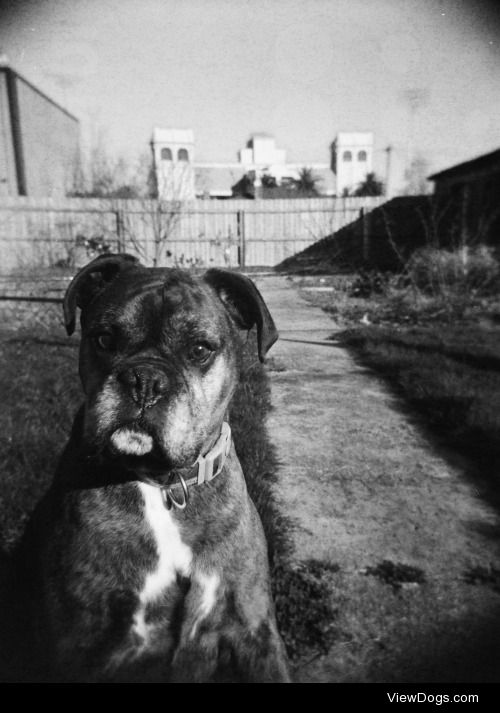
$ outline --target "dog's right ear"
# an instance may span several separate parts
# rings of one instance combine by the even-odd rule
[[[204,280],[216,290],[220,299],[238,326],[249,331],[255,324],[257,328],[257,335],[258,353],[260,361],[264,363],[265,355],[278,338],[278,332],[262,296],[252,280],[244,275],[224,269],[212,268],[204,274]]]
[[[99,256],[84,267],[75,275],[66,292],[63,303],[64,317],[67,334],[70,335],[75,331],[76,308],[84,308],[91,300],[99,292],[121,272],[139,264],[137,258],[128,254],[111,254]]]

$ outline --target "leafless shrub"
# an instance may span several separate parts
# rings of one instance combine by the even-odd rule
[[[451,250],[428,247],[418,251],[411,257],[407,265],[407,272],[413,284],[428,294],[445,297],[451,293],[462,292],[471,292],[475,294],[487,294],[497,287],[500,270],[498,262],[495,258],[491,246],[479,245],[475,247],[466,246],[460,249]]]

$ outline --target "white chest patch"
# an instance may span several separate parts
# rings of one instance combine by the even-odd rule
[[[190,575],[192,559],[192,551],[181,539],[179,529],[170,512],[165,508],[159,488],[141,483],[139,488],[144,500],[144,517],[150,528],[155,540],[158,557],[156,569],[147,574],[143,588],[139,595],[140,605],[134,617],[133,629],[144,641],[143,645],[147,647],[150,631],[145,619],[145,613],[148,603],[155,601],[175,580],[178,573],[186,577]]]

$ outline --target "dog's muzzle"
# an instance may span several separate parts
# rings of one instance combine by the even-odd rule
[[[142,362],[130,366],[118,373],[116,378],[136,404],[142,408],[149,408],[159,401],[168,391],[169,387],[169,379],[166,373],[154,363]]]

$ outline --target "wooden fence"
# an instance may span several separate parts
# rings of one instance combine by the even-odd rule
[[[366,213],[382,203],[384,198],[321,198],[317,199],[197,201],[173,204],[147,200],[142,201],[32,198],[0,198],[0,273],[4,275],[54,267],[76,268],[103,250],[130,252],[137,255],[145,264],[189,266],[271,267],[357,219],[362,209]]]

